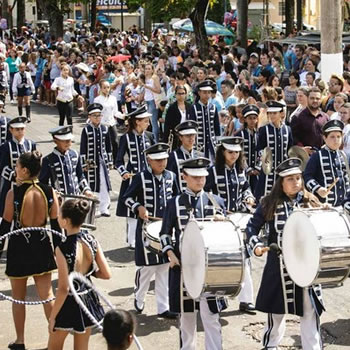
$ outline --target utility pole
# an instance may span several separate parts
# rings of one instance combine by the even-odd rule
[[[331,75],[334,73],[342,75],[343,71],[342,37],[342,30],[343,26],[342,19],[342,0],[321,0],[321,22],[321,72],[322,80],[328,82]]]

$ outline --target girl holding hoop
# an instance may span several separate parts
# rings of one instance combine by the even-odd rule
[[[12,293],[12,298],[19,302],[13,303],[12,310],[17,337],[15,341],[9,344],[9,348],[15,350],[24,350],[25,301],[27,281],[29,277],[33,277],[40,300],[47,300],[53,297],[51,282],[51,273],[56,267],[50,240],[45,229],[34,232],[28,231],[21,234],[12,235],[9,239],[7,254],[6,274],[10,278]],[[36,151],[21,154],[15,167],[17,185],[7,193],[3,217],[0,228],[0,236],[10,231],[12,222],[15,229],[30,227],[45,227],[47,218],[50,217],[51,229],[60,230],[57,222],[58,208],[58,201],[54,191],[50,186],[40,183],[38,179],[38,175],[41,169],[41,153]],[[46,317],[48,319],[52,309],[52,303],[48,302],[43,304]]]
[[[74,349],[84,350],[88,350],[88,343],[92,328],[94,324],[82,310],[69,291],[69,286],[68,277],[71,272],[76,271],[88,278],[92,275],[97,278],[108,279],[111,277],[111,272],[102,250],[96,239],[89,233],[85,231],[81,231],[81,226],[84,221],[86,216],[90,209],[89,204],[86,200],[80,200],[72,199],[64,202],[60,210],[58,220],[61,227],[66,230],[67,237],[66,241],[62,243],[55,250],[58,269],[58,286],[56,292],[56,299],[49,320],[49,330],[50,334],[48,346],[48,350],[63,350],[65,340],[70,331],[74,333]],[[97,295],[92,289],[77,281],[76,289],[79,295],[93,316],[98,322],[102,322],[104,316],[104,312]]]

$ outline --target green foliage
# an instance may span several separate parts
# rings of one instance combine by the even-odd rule
[[[209,7],[207,17],[208,20],[211,20],[217,23],[222,24],[224,20],[225,6],[226,4],[226,10],[227,12],[231,10],[230,0],[217,0],[216,2],[211,4]]]

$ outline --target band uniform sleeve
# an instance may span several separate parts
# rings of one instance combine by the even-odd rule
[[[50,166],[48,156],[47,156],[43,158],[41,170],[39,176],[39,180],[40,182],[45,184],[49,184],[50,176]],[[51,185],[53,185],[52,183]]]
[[[121,199],[125,204],[134,214],[138,215],[138,209],[140,206],[144,205],[143,192],[143,188],[142,184],[141,173],[137,173],[133,178],[130,185]]]
[[[214,121],[214,131],[216,136],[220,136],[221,134],[220,129],[220,125],[218,111],[216,107],[215,106]]]
[[[1,146],[0,151],[1,149],[1,156],[0,165],[1,177],[10,182],[14,180],[15,178],[15,171],[7,164],[10,164],[10,158],[9,151],[7,143],[6,143]]]
[[[128,172],[124,164],[124,156],[127,151],[127,142],[126,135],[123,135],[120,140],[120,142],[116,158],[115,163],[115,165],[120,175],[122,176]]]
[[[87,167],[87,145],[88,141],[87,137],[86,128],[84,127],[81,134],[80,147],[81,166],[82,166],[83,169]]]
[[[81,192],[82,193],[84,193],[86,191],[91,191],[91,190],[85,177],[83,173],[81,162],[81,159],[79,154],[77,154],[78,158],[77,166],[76,169],[76,173],[78,180],[78,185]]]
[[[262,242],[259,238],[259,233],[266,221],[264,217],[262,208],[261,204],[259,204],[253,216],[249,221],[246,228],[247,244],[250,251],[254,253],[255,249],[258,247],[262,247],[264,246]]]
[[[307,190],[315,194],[317,191],[321,186],[317,180],[317,178],[316,180],[317,174],[322,174],[322,170],[320,164],[320,155],[319,151],[311,155],[311,156],[308,162],[304,171],[304,180]]]
[[[174,197],[169,200],[168,200],[163,214],[163,218],[162,225],[160,233],[160,240],[162,251],[165,255],[169,250],[174,250],[174,248],[172,242],[172,238],[173,234],[176,224],[176,208],[175,201],[177,197]]]
[[[106,133],[105,144],[105,148],[107,155],[107,161],[109,166],[112,166],[114,163],[112,151],[112,147],[110,135],[107,126],[106,129]]]

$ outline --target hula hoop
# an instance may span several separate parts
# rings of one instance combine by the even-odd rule
[[[55,230],[49,228],[41,227],[25,227],[27,228],[23,228],[8,232],[8,233],[2,236],[0,236],[0,242],[5,239],[15,234],[24,233],[25,233],[29,231],[47,231],[52,233],[60,237],[63,243],[66,239],[66,236],[63,234]],[[37,305],[46,304],[50,302],[55,300],[55,297],[50,298],[45,300],[37,301],[25,301],[13,299],[13,298],[6,295],[1,292],[0,293],[0,299],[6,300],[16,304],[27,305]]]
[[[83,283],[99,295],[112,311],[114,307],[111,303],[86,277],[81,274],[77,272],[71,272],[68,279],[69,283],[69,287],[72,294],[75,300],[84,312],[88,317],[95,325],[98,329],[98,330],[102,332],[103,328],[99,322],[95,318],[88,309],[79,296],[79,294],[75,288],[74,284],[74,280],[77,280]],[[139,350],[143,350],[142,346],[134,333],[133,336],[136,345]]]

